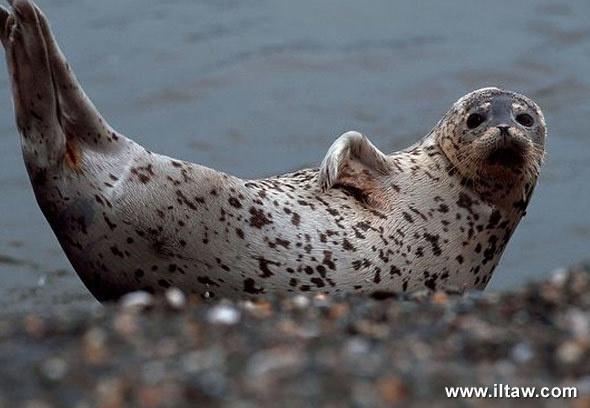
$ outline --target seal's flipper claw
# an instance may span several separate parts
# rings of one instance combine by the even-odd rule
[[[390,168],[387,160],[387,156],[380,151],[364,136],[357,132],[352,131],[343,134],[333,143],[321,164],[319,176],[320,187],[325,191],[335,186],[342,186],[354,189],[364,197],[369,198],[376,185],[378,177],[389,172]]]

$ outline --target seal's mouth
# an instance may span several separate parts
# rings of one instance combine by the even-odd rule
[[[515,146],[508,146],[506,147],[501,147],[496,149],[489,154],[487,158],[487,162],[491,165],[496,165],[506,167],[516,167],[524,164],[525,160],[525,152],[521,149]]]

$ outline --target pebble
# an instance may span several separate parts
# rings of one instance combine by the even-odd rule
[[[294,349],[276,348],[274,349],[261,351],[256,353],[249,359],[247,372],[251,375],[255,377],[270,375],[274,372],[295,368],[303,363],[303,356]]]
[[[382,398],[385,402],[389,404],[393,404],[398,403],[403,400],[408,396],[408,391],[403,381],[398,378],[394,377],[386,377],[378,380],[376,387]]]
[[[129,309],[143,309],[151,306],[154,304],[154,300],[153,296],[149,293],[144,291],[135,291],[137,292],[132,292],[123,296],[119,302],[122,308]]]
[[[529,344],[525,343],[526,342],[521,342],[512,348],[511,353],[512,359],[519,363],[525,363],[530,361],[534,357],[534,353]]]
[[[168,305],[175,309],[181,309],[185,307],[187,302],[186,295],[180,289],[176,288],[171,288],[166,291],[165,296]]]
[[[565,319],[567,323],[569,329],[573,336],[582,339],[586,339],[590,338],[590,313],[585,313],[577,308],[569,310],[566,314]]]
[[[310,298],[304,295],[296,295],[290,299],[291,304],[293,304],[296,308],[300,309],[304,309],[308,307],[311,303]]]
[[[215,299],[205,302],[199,297],[187,299],[175,290],[155,298],[145,292],[128,295],[117,307],[101,307],[97,312],[26,314],[0,318],[2,349],[0,369],[0,401],[10,401],[9,406],[61,406],[114,408],[132,406],[152,407],[175,406],[307,406],[311,402],[324,406],[435,406],[445,385],[519,384],[577,385],[581,394],[571,405],[576,408],[590,406],[590,268],[570,268],[558,286],[550,280],[508,292],[455,294],[443,292],[423,292],[417,297],[390,298],[382,301],[363,297],[298,296],[237,302]]]
[[[52,381],[57,382],[62,380],[66,374],[67,370],[67,365],[65,361],[59,358],[52,358],[43,362],[41,368],[41,372],[45,378]]]
[[[557,355],[560,361],[566,364],[571,364],[575,363],[579,360],[582,355],[584,351],[580,345],[574,341],[568,340],[570,341],[566,341],[560,345],[557,351]]]
[[[39,316],[30,314],[26,316],[24,322],[25,329],[28,334],[35,337],[41,337],[45,334],[46,329],[45,325],[43,321]]]
[[[369,352],[370,348],[369,342],[359,337],[355,337],[347,341],[345,348],[347,354],[354,355],[358,355],[365,354]]]
[[[241,317],[241,314],[239,310],[232,306],[221,304],[211,308],[207,315],[207,320],[211,323],[216,324],[229,325],[233,325],[239,322]]]
[[[555,285],[560,287],[564,285],[566,281],[568,275],[567,273],[567,269],[563,268],[559,268],[550,273],[550,282]]]
[[[95,327],[87,331],[83,338],[83,350],[85,359],[91,364],[98,365],[103,363],[106,359],[108,355],[106,347],[107,335],[104,329]]]

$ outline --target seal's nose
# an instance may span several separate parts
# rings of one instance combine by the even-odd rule
[[[498,125],[497,127],[500,131],[501,134],[507,136],[509,135],[509,128],[511,127],[505,124],[500,124],[502,125]]]

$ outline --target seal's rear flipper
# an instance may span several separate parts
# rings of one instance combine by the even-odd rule
[[[82,88],[55,39],[47,19],[39,8],[33,4],[40,21],[40,27],[47,47],[49,60],[52,70],[53,78],[57,92],[59,105],[62,112],[61,120],[67,135],[84,141],[91,146],[102,148],[111,147],[119,137],[103,118]]]
[[[52,163],[65,158],[67,164],[73,164],[77,169],[83,148],[107,149],[115,146],[119,138],[106,123],[82,89],[67,63],[52,34],[47,19],[38,7],[31,0],[12,0],[12,13],[4,9],[0,10],[0,38],[5,48],[12,81],[13,96],[19,130],[23,136],[23,145],[25,152],[29,151],[35,154],[29,160],[42,167],[45,162]]]
[[[34,164],[34,168],[45,168],[53,165],[60,161],[64,155],[66,147],[65,136],[59,122],[58,116],[57,96],[54,87],[47,49],[41,31],[37,14],[32,6],[28,1],[14,0],[12,13],[2,10],[1,14],[4,24],[1,33],[2,42],[5,48],[8,66],[12,81],[13,98],[18,128],[23,138],[23,151],[28,164]]]
[[[353,189],[368,199],[377,186],[378,177],[388,173],[390,169],[386,155],[380,151],[362,134],[353,131],[345,133],[336,140],[330,148],[320,167],[319,182],[322,189],[327,190],[335,186],[341,186]]]
[[[10,15],[9,11],[7,10],[2,6],[0,6],[0,38],[3,42],[4,36],[5,38],[6,25],[8,18]]]

